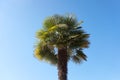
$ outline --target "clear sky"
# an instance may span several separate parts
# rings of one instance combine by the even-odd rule
[[[57,69],[56,67],[46,63],[38,61],[37,59],[33,57],[33,53],[35,41],[36,41],[35,36],[35,32],[42,27],[42,23],[45,17],[55,14],[57,14],[74,13],[78,18],[78,20],[83,20],[84,22],[82,25],[84,30],[91,35],[89,40],[91,41],[90,48],[84,50],[88,57],[88,61],[83,63],[79,65],[73,64],[71,61],[69,64],[68,80],[120,80],[120,1],[118,0],[0,0],[0,80],[57,80]]]

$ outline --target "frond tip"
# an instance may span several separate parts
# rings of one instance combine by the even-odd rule
[[[86,61],[87,61],[87,56],[82,52],[84,51],[78,50],[75,52],[77,53],[76,56]]]
[[[72,57],[73,62],[77,63],[81,63],[83,60],[87,61],[87,57],[83,52],[82,50],[76,50],[76,55],[75,53]]]

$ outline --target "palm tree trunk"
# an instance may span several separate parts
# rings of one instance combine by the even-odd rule
[[[67,48],[62,48],[58,49],[58,76],[59,80],[67,80]]]

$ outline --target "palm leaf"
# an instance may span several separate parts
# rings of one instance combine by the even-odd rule
[[[88,60],[86,59],[87,57],[83,52],[82,50],[76,50],[76,54],[77,52],[76,56],[86,61]]]
[[[75,55],[73,56],[72,57],[73,62],[77,63],[81,63],[81,59]]]
[[[57,64],[57,59],[54,49],[55,48],[51,45],[49,45],[40,43],[36,46],[38,47],[35,49],[35,54],[34,55],[37,59],[42,60],[44,60],[52,64],[56,64],[55,65]]]

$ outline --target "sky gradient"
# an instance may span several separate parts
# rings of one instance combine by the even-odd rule
[[[56,14],[61,14],[63,15],[67,13],[73,13],[77,16],[78,20],[83,20],[84,22],[82,25],[84,30],[88,33],[90,34],[90,48],[84,50],[84,51],[88,57],[88,61],[81,64],[75,64],[69,61],[69,65],[68,80],[120,80],[120,26],[120,1],[118,0],[0,0],[0,80],[58,80],[57,73],[57,68],[43,61],[43,62],[38,61],[33,55],[34,47],[36,40],[35,36],[35,32],[42,27],[42,24],[44,20],[47,16],[50,16]]]

